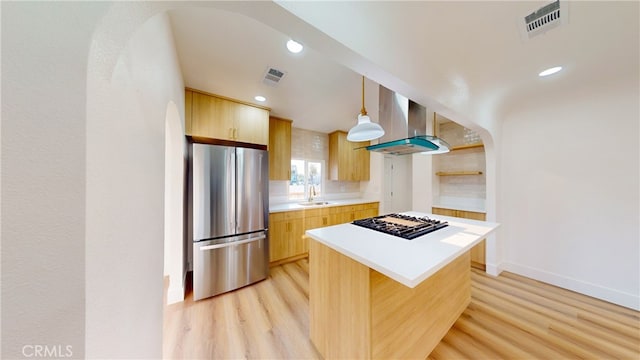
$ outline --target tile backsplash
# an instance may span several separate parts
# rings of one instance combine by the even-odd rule
[[[307,130],[297,128],[293,127],[291,133],[292,138],[291,141],[291,153],[292,159],[323,160],[328,163],[329,145],[329,139],[328,134]]]
[[[314,161],[322,161],[323,165],[323,174],[324,198],[329,199],[349,198],[360,197],[360,182],[332,181],[328,180],[329,138],[329,134],[292,127],[291,154],[292,159],[302,159]],[[270,201],[274,203],[288,202],[288,181],[269,181],[269,189]]]

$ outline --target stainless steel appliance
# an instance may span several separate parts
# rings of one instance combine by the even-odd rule
[[[448,222],[427,218],[429,217],[416,217],[400,214],[388,214],[380,216],[357,220],[351,222],[355,225],[410,240],[448,226]]]
[[[385,130],[385,135],[379,139],[377,144],[367,146],[366,150],[380,152],[386,155],[405,155],[417,153],[432,154],[438,154],[448,152],[450,147],[443,139],[430,135],[426,135],[427,115],[427,109],[423,106],[381,85],[379,85],[379,123]]]
[[[193,243],[193,283],[194,301],[236,289],[261,280],[268,276],[268,155],[266,150],[229,146],[191,143],[189,151],[190,158],[189,175],[189,197],[188,216],[190,225],[188,237]]]

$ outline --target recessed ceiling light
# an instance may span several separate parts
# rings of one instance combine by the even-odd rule
[[[258,95],[254,97],[255,100],[261,102],[265,102],[266,100],[266,98],[264,96]]]
[[[555,73],[556,73],[563,69],[562,68],[561,66],[556,66],[558,67],[553,67],[545,70],[539,73],[539,76],[542,77],[554,74]]]
[[[288,50],[293,53],[298,53],[302,51],[303,49],[303,45],[291,39],[292,40],[287,41],[287,43],[286,45]]]

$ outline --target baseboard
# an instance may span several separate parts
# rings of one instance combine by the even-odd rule
[[[568,277],[529,267],[512,263],[503,263],[502,270],[507,271],[556,286],[573,291],[605,301],[631,309],[640,311],[640,296],[623,292],[613,289],[597,285]],[[489,269],[489,264],[486,268]]]
[[[490,275],[493,276],[499,276],[500,274],[504,269],[504,267],[502,263],[497,265],[495,264],[487,263],[486,266],[485,272]]]
[[[179,287],[173,288],[169,287],[167,294],[167,305],[171,304],[184,301],[184,291],[185,293],[184,287]]]
[[[308,253],[303,253],[305,254],[302,254],[287,258],[271,262],[270,261],[269,267],[273,267],[282,265],[288,263],[294,262],[299,260],[301,259],[308,258]]]
[[[171,287],[170,277],[168,276],[165,277],[165,288],[167,292],[166,295],[166,304],[168,305],[184,301],[185,295],[186,279],[187,273],[185,270],[182,275],[182,285],[180,286]]]

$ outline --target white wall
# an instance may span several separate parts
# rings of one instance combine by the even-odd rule
[[[87,55],[93,28],[109,5],[103,3],[3,2],[2,7],[2,276],[2,351],[0,359],[23,358],[23,346],[36,344],[61,345],[62,355],[84,358],[85,262],[85,185],[86,155],[85,119]],[[101,269],[107,275],[109,267]]]
[[[639,190],[639,129],[638,86],[632,80],[632,85],[606,86],[602,84],[592,88],[575,89],[571,92],[556,96],[550,95],[535,108],[528,107],[510,114],[503,125],[500,187],[502,235],[506,251],[505,269],[639,310],[640,277]]]
[[[161,357],[162,257],[163,235],[164,121],[169,100],[183,109],[182,85],[163,19],[155,19],[129,43],[132,34],[152,16],[170,5],[158,2],[114,3],[92,2],[2,2],[2,351],[1,358],[20,358],[23,344],[72,344],[74,358],[157,358]],[[557,94],[552,110],[536,108],[509,115],[503,129],[490,129],[503,143],[492,144],[486,137],[488,217],[497,216],[502,224],[500,236],[508,250],[508,265],[514,270],[529,271],[534,277],[560,280],[605,294],[637,294],[638,272],[638,128],[637,89],[613,89],[593,86],[598,90],[588,94]],[[530,128],[537,135],[557,130],[566,155],[535,153]],[[580,136],[612,140],[620,146],[592,153],[575,139]],[[344,51],[335,58],[362,72],[375,65],[358,55]],[[543,216],[555,231],[540,232],[535,221],[525,217],[527,212]],[[381,185],[373,178],[362,193],[379,194]],[[372,170],[381,173],[382,156],[372,153]],[[544,256],[551,246],[562,258]],[[323,41],[313,48],[328,50],[330,41]],[[611,123],[619,124],[622,130],[606,132]],[[614,220],[608,229],[598,220]],[[277,16],[264,10],[255,16]],[[501,188],[497,202],[490,195]],[[297,26],[312,32],[301,20]],[[597,129],[584,123],[598,123]]]
[[[414,179],[412,170],[413,160],[413,156],[408,155],[404,156],[395,156],[385,155],[383,163],[384,169],[383,188],[383,192],[381,208],[383,208],[384,213],[403,212],[413,210],[412,196],[413,192],[412,188]]]
[[[165,17],[156,18],[145,24],[153,16],[183,3],[147,2],[13,2],[2,4],[2,352],[1,358],[22,358],[22,345],[34,344],[71,345],[74,358],[161,358],[164,192],[164,123],[168,102],[173,101],[179,110],[184,108],[183,85]],[[237,8],[271,19],[273,24],[282,26],[290,16],[276,5],[269,3],[256,4],[238,3],[201,3],[205,6]],[[298,20],[296,26],[313,32],[311,27]]]
[[[370,152],[370,181],[360,181],[360,188],[361,196],[364,198],[370,199],[381,202],[379,211],[382,215],[385,211],[383,201],[383,195],[382,191],[383,185],[384,156],[380,153],[374,152]]]
[[[166,17],[162,16],[141,25],[168,6],[160,3],[104,3],[22,2],[2,4],[2,194],[2,358],[21,358],[24,345],[45,344],[59,350],[60,357],[93,358],[160,358],[162,346],[162,300],[164,193],[164,135],[167,106],[172,100],[178,109],[184,109],[183,85]]]
[[[432,213],[433,201],[433,192],[434,194],[432,176],[433,172],[432,167],[433,159],[433,155],[414,154],[412,157],[412,210],[415,211],[427,213]]]
[[[164,236],[164,275],[169,277],[169,287],[167,291],[167,303],[170,304],[184,300],[185,283],[183,258],[184,242],[184,190],[186,154],[186,141],[181,112],[172,100],[167,106],[165,125],[165,147],[164,222],[165,227]]]
[[[163,252],[158,250],[163,246],[164,231],[165,123],[168,103],[173,102],[180,111],[181,124],[184,124],[184,86],[176,55],[167,14],[162,14],[152,18],[139,27],[120,54],[112,71],[94,62],[90,63],[88,74],[87,133],[87,192],[86,337],[87,357],[112,358],[161,357],[162,329],[162,297]],[[100,62],[99,52],[104,44],[95,43],[90,54],[92,61]],[[94,38],[101,39],[100,31],[111,32],[119,23],[115,19],[107,29],[99,28]],[[126,16],[121,22],[128,24]],[[136,20],[145,19],[140,15]]]

